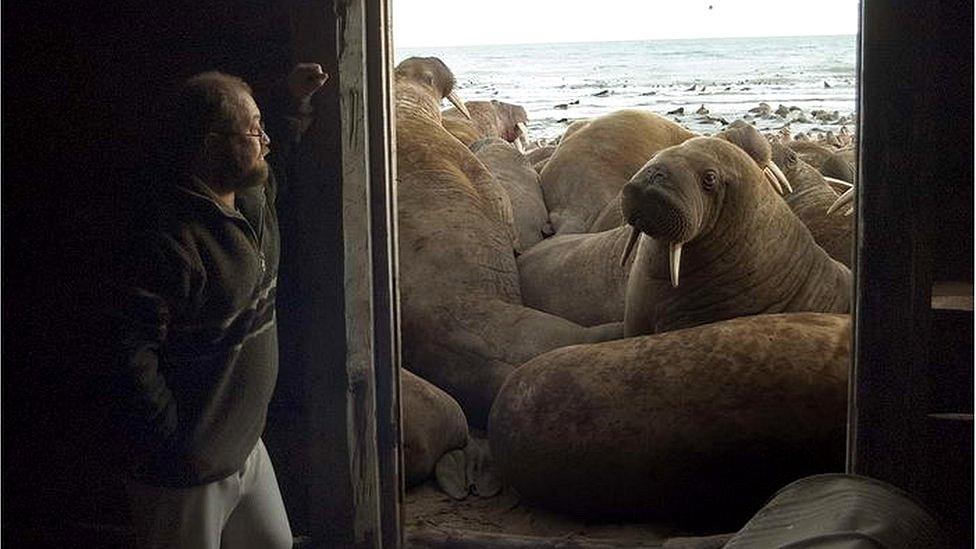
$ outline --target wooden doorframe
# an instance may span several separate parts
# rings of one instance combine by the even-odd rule
[[[906,153],[937,131],[946,114],[937,110],[938,86],[924,85],[924,52],[939,52],[931,33],[950,24],[934,12],[918,14],[910,6],[878,0],[862,0],[858,45],[858,133],[859,165],[853,300],[853,353],[849,405],[848,471],[881,478],[917,494],[926,490],[927,476],[916,474],[925,462],[925,406],[930,400],[925,379],[933,266],[930,253],[932,200],[917,180],[926,159]],[[316,440],[333,440],[335,425],[340,425],[349,463],[337,472],[313,472],[306,505],[314,544],[326,545],[334,540],[323,524],[336,519],[329,513],[344,505],[350,512],[351,544],[367,547],[402,547],[403,482],[400,443],[399,362],[394,132],[391,82],[392,62],[390,0],[318,0],[313,6],[295,1],[299,13],[319,12],[321,21],[296,34],[296,56],[312,44],[334,54],[338,93],[335,110],[340,139],[346,359],[331,372],[346,382],[338,391],[329,376],[310,376],[309,404],[322,395],[340,396],[341,418],[331,417],[312,403],[310,463],[328,452],[315,449]],[[336,481],[352,487],[336,502],[333,487]],[[936,185],[935,170],[924,176]],[[335,38],[334,44],[322,43],[322,36]],[[315,25],[333,25],[321,34]]]
[[[291,283],[309,292],[299,324],[292,367],[298,372],[301,413],[290,416],[302,426],[288,435],[299,455],[290,465],[284,494],[296,533],[303,535],[302,544],[317,547],[401,547],[403,542],[401,501],[403,497],[399,388],[399,316],[396,274],[396,220],[391,78],[392,64],[388,2],[384,0],[293,0],[287,4],[292,27],[293,61],[320,61],[332,76],[326,90],[316,96],[316,119],[303,141],[298,171],[303,187],[335,186],[292,204],[301,224],[301,242],[335,250],[342,257],[326,257],[317,249],[298,249],[302,264]],[[340,216],[338,241],[323,242],[330,237],[327,214]],[[337,291],[337,303],[316,294]],[[330,276],[339,278],[328,288],[321,283]],[[342,341],[335,343],[322,342],[329,333]],[[333,182],[322,176],[333,172]]]

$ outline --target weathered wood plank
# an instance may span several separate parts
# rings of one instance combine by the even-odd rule
[[[373,359],[373,300],[371,238],[370,174],[367,98],[365,26],[365,2],[361,0],[341,0],[334,3],[336,20],[341,120],[344,258],[344,277],[346,320],[346,371],[349,382],[349,416],[345,419],[349,444],[349,469],[353,491],[353,543],[360,547],[377,547],[381,546],[379,486],[379,467],[376,442],[376,376]]]
[[[391,20],[388,0],[367,0],[365,22],[367,93],[373,274],[374,336],[374,366],[376,374],[377,446],[379,470],[381,539],[383,548],[397,548],[403,546],[403,468],[401,446],[400,381],[399,298],[397,280],[397,241],[395,171],[395,143],[393,115]]]

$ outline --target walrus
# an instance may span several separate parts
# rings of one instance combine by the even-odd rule
[[[442,112],[442,124],[446,130],[468,146],[479,140],[487,138],[500,138],[516,146],[520,151],[524,151],[527,140],[527,130],[526,123],[528,119],[525,109],[521,106],[496,100],[464,102],[465,112],[461,112],[457,107],[447,109]]]
[[[626,225],[603,232],[558,235],[545,239],[517,258],[523,301],[525,305],[556,315],[584,326],[593,326],[623,320],[627,280],[633,256],[622,265],[620,259],[628,243],[631,231]]]
[[[833,258],[850,268],[853,257],[853,224],[851,218],[840,216],[827,216],[826,212],[839,196],[820,172],[799,158],[798,154],[790,148],[777,144],[771,144],[772,158],[780,167],[792,184],[794,191],[784,197],[788,206],[810,231],[815,241]]]
[[[826,159],[833,155],[834,151],[827,147],[816,142],[803,140],[795,140],[785,144],[797,153],[800,159],[815,168],[819,170]]]
[[[506,193],[474,154],[441,126],[440,102],[453,94],[454,76],[439,58],[411,58],[401,61],[394,72],[398,177],[399,267],[402,352],[403,366],[447,392],[458,401],[471,424],[484,427],[494,396],[508,374],[525,361],[553,348],[620,337],[621,325],[588,328],[522,305],[515,257],[517,241],[509,210],[497,205],[509,201]]]
[[[851,328],[848,314],[793,313],[744,317],[666,333],[554,350],[524,364],[510,376],[494,401],[488,428],[491,451],[506,480],[525,498],[544,507],[581,516],[673,522],[689,529],[737,528],[782,484],[809,474],[844,470],[848,372]]]
[[[826,177],[838,179],[853,185],[856,181],[857,169],[857,152],[854,147],[842,149],[835,151],[823,161],[819,171]]]
[[[672,121],[648,111],[629,109],[614,112],[594,119],[563,139],[541,172],[541,182],[552,225],[557,234],[590,233],[590,226],[607,203],[611,201],[630,178],[655,152],[693,137],[693,133]]]
[[[487,138],[473,142],[469,147],[475,155],[488,169],[497,181],[506,191],[512,205],[514,223],[518,238],[520,250],[527,250],[552,233],[539,181],[539,176],[526,156],[521,153],[509,143],[499,138]]]
[[[529,150],[525,153],[526,159],[534,166],[540,162],[547,159],[552,155],[556,148],[556,145],[547,145]]]
[[[627,248],[631,228],[622,224],[615,229],[594,233],[558,235],[545,240],[519,257],[518,262],[523,300],[525,304],[587,326],[624,319],[627,285],[631,271],[633,255],[628,255],[623,264],[619,259]],[[761,167],[765,180],[779,193],[789,186],[785,174],[760,151],[755,156],[765,162]],[[741,139],[741,133],[746,130],[754,139],[759,134],[753,129],[743,130],[741,125],[735,123],[715,137],[722,139],[730,139],[738,145],[751,146],[751,141]],[[653,197],[645,194],[636,197]]]
[[[622,208],[622,188],[612,200],[607,203],[590,225],[589,232],[594,233],[616,228],[626,224]],[[784,194],[792,191],[789,181],[774,162],[770,161],[761,166],[768,181],[779,194]],[[721,138],[730,132],[738,132],[747,124],[741,120],[736,120],[715,136]]]
[[[829,256],[814,240],[809,231],[771,187],[759,166],[768,165],[771,153],[768,141],[752,126],[745,124],[724,131],[726,138],[698,137],[659,152],[625,184],[622,195],[622,210],[633,230],[632,242],[639,242],[628,281],[624,322],[625,336],[663,332],[751,314],[803,311],[845,313],[850,309],[851,275],[849,269]]]
[[[412,486],[423,482],[432,474],[438,461],[448,452],[466,447],[469,436],[467,421],[459,404],[445,392],[407,370],[401,369],[400,375],[403,422],[403,449],[404,477],[407,486]]]
[[[564,142],[578,131],[589,125],[592,119],[581,119],[575,120],[568,125],[563,132],[560,138],[560,143]]]

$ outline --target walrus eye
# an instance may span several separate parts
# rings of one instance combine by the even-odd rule
[[[702,178],[702,185],[705,189],[709,191],[713,189],[717,183],[718,179],[716,172],[710,170],[705,172]]]
[[[788,157],[787,161],[787,165],[789,168],[793,168],[797,165],[798,157],[796,153],[791,153]]]

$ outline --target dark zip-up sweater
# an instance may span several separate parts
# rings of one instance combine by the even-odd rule
[[[267,186],[237,193],[237,211],[226,208],[201,181],[189,177],[166,191],[162,197],[155,229],[150,232],[144,257],[136,261],[136,273],[124,296],[120,328],[122,340],[117,389],[121,390],[123,422],[136,452],[135,477],[154,484],[178,486],[197,485],[225,478],[240,468],[262,432],[278,369],[274,300],[277,280],[279,238],[274,203],[276,187],[272,177]]]
[[[262,433],[278,370],[277,335],[274,310],[280,247],[275,202],[277,187],[273,170],[266,186],[236,192],[235,209],[227,208],[201,180],[186,176],[161,193],[156,216],[135,254],[128,258],[132,268],[114,309],[117,341],[109,390],[132,476],[146,483],[168,486],[194,486],[222,479],[239,470]],[[284,115],[266,117],[272,134],[273,157],[281,162],[273,166],[282,174],[292,150],[307,123],[308,111],[281,100],[273,103]]]

